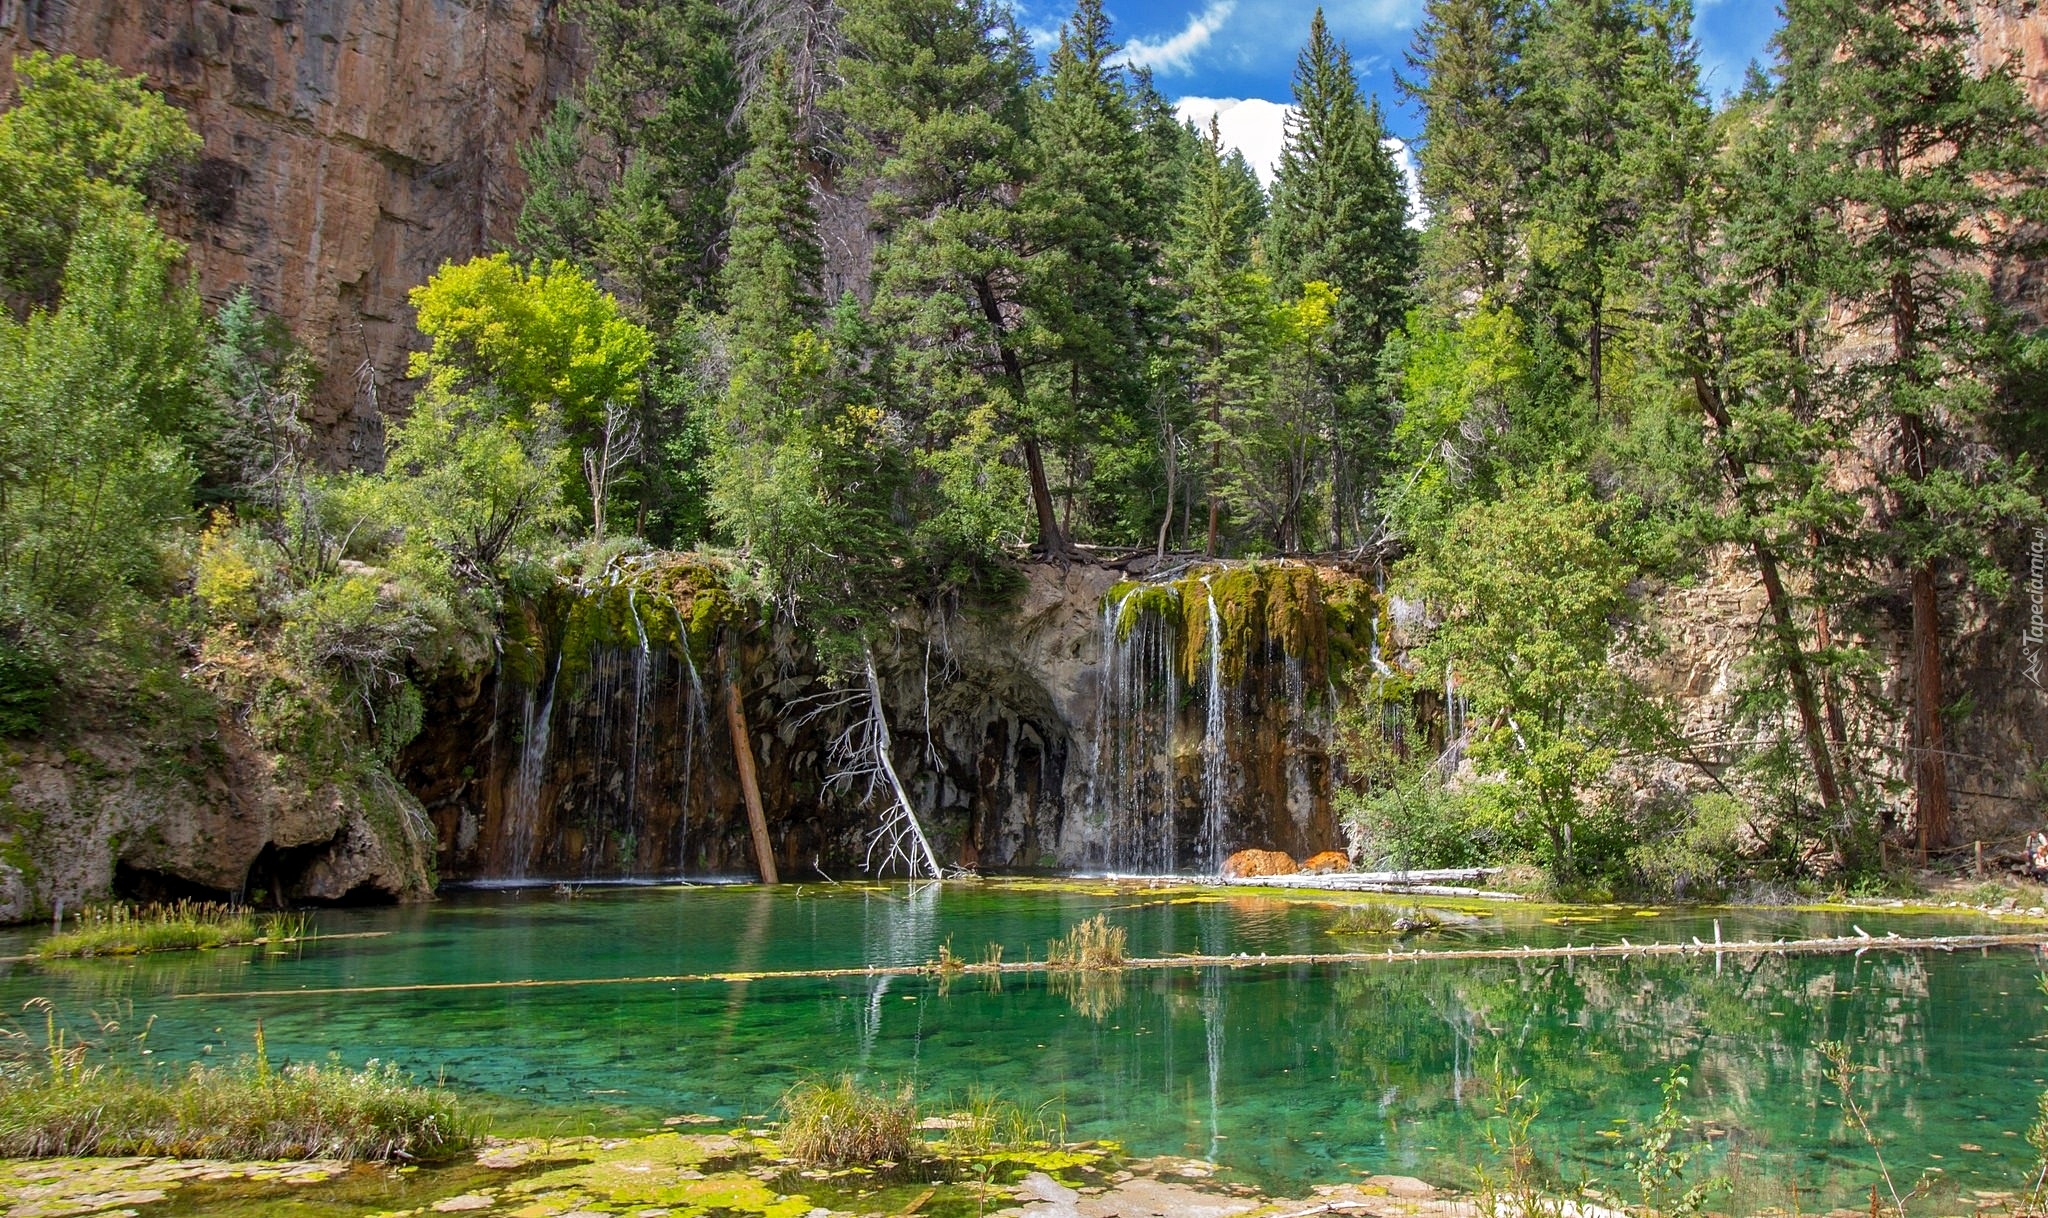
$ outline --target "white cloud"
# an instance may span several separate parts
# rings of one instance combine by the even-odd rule
[[[1242,153],[1264,186],[1271,188],[1285,141],[1287,120],[1294,112],[1294,106],[1259,99],[1184,97],[1175,102],[1175,113],[1183,122],[1191,122],[1204,131],[1214,115],[1223,144]],[[1419,227],[1425,217],[1414,155],[1405,141],[1390,137],[1381,142],[1392,152],[1409,197],[1411,224]]]
[[[1168,73],[1183,72],[1189,68],[1195,55],[1204,49],[1236,9],[1237,0],[1212,0],[1205,9],[1189,18],[1187,25],[1177,33],[1160,40],[1133,38],[1125,45],[1123,59],[1135,67],[1157,69]]]
[[[1409,203],[1410,227],[1422,228],[1428,217],[1421,194],[1418,168],[1411,148],[1405,140],[1389,137],[1382,140],[1382,145],[1393,152],[1396,165],[1402,176]]]
[[[1242,152],[1264,185],[1270,188],[1285,139],[1285,125],[1294,108],[1290,105],[1259,99],[1184,97],[1175,102],[1176,115],[1184,122],[1191,122],[1205,131],[1212,116],[1216,118],[1220,136],[1225,146]]]

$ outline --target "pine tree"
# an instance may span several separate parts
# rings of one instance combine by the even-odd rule
[[[1184,181],[1169,254],[1170,265],[1181,294],[1180,325],[1186,383],[1195,415],[1191,432],[1207,453],[1207,554],[1219,555],[1224,501],[1224,453],[1231,416],[1258,395],[1265,377],[1270,306],[1269,281],[1251,268],[1258,187],[1225,158],[1218,122],[1212,116],[1208,134]]]
[[[519,248],[540,262],[568,261],[589,268],[595,245],[595,202],[583,177],[584,138],[582,109],[573,97],[560,100],[539,133],[519,150],[519,162],[527,177],[527,189],[514,230]]]
[[[588,151],[603,187],[594,220],[597,269],[649,324],[665,329],[684,308],[713,306],[726,212],[725,177],[745,148],[731,121],[740,97],[731,51],[732,20],[715,0],[576,0],[570,11],[583,28],[593,62],[580,96]]]
[[[1027,241],[1014,201],[1025,174],[1026,85],[1032,74],[1028,47],[1008,10],[983,0],[851,0],[840,26],[849,49],[842,63],[843,84],[831,100],[848,121],[854,159],[873,187],[872,218],[884,241],[877,254],[874,314],[903,337],[909,356],[923,365],[909,383],[923,401],[898,403],[924,417],[957,416],[991,400],[1023,457],[1042,553],[1064,556],[1069,550],[1047,479],[1041,432],[1027,384]]]
[[[816,325],[822,307],[819,295],[823,261],[809,179],[800,158],[787,62],[778,55],[748,109],[747,132],[752,146],[735,176],[731,197],[730,253],[720,277],[732,327],[736,363],[752,359],[760,352],[780,361],[792,333]]]
[[[1386,136],[1378,106],[1362,100],[1347,50],[1331,36],[1320,7],[1294,73],[1295,107],[1276,174],[1268,250],[1280,285],[1292,294],[1309,282],[1322,281],[1336,290],[1335,331],[1329,338],[1326,374],[1332,413],[1327,423],[1330,541],[1341,549],[1355,461],[1365,447],[1371,373],[1388,335],[1398,328],[1409,304],[1417,253],[1414,233],[1407,226],[1407,197],[1397,168],[1384,144]]]
[[[1687,145],[1686,130],[1700,115],[1695,54],[1691,44],[1689,0],[1555,0],[1540,11],[1521,64],[1528,86],[1522,103],[1541,156],[1531,179],[1525,240],[1530,254],[1530,276],[1521,294],[1524,304],[1579,354],[1596,416],[1607,406],[1606,368],[1610,340],[1641,280],[1629,260],[1647,213],[1672,202],[1682,187],[1662,151]]]
[[[1866,349],[1854,361],[1813,353],[1835,424],[1873,450],[1876,488],[1861,540],[1890,566],[1905,595],[1908,766],[1915,795],[1917,838],[1923,852],[1946,845],[1951,826],[1941,601],[1972,588],[1995,597],[2009,578],[1993,557],[1997,540],[2021,521],[2042,519],[2041,478],[2031,455],[1999,451],[2003,382],[2011,375],[2008,313],[1995,300],[1989,272],[2028,248],[2024,220],[2048,210],[2048,119],[2028,103],[2012,62],[1979,65],[1981,45],[1969,5],[1940,0],[1920,5],[1863,5],[1845,0],[1792,0],[1777,43],[1786,116],[1796,145],[1809,150],[1807,196],[1829,226],[1820,278],[1830,288],[1845,341]]]
[[[1087,478],[1092,453],[1103,437],[1120,434],[1145,407],[1147,316],[1157,313],[1155,280],[1163,227],[1156,213],[1146,211],[1153,184],[1133,100],[1114,61],[1117,51],[1099,0],[1080,0],[1050,59],[1050,71],[1032,111],[1031,179],[1019,198],[1020,221],[1031,248],[1026,298],[1040,339],[1036,345],[1041,369],[1034,386],[1045,433],[1067,452],[1067,495]]]
[[[1701,515],[1701,540],[1738,546],[1753,565],[1765,596],[1765,618],[1759,623],[1758,670],[1742,701],[1751,713],[1768,721],[1791,710],[1820,811],[1820,828],[1838,865],[1856,865],[1862,826],[1852,752],[1833,670],[1843,659],[1830,630],[1828,596],[1841,590],[1824,569],[1816,541],[1858,514],[1853,495],[1830,484],[1829,473],[1850,458],[1848,441],[1817,411],[1809,352],[1817,350],[1828,299],[1819,276],[1821,227],[1811,206],[1802,150],[1760,81],[1721,118],[1721,148],[1704,123],[1666,153],[1682,165],[1687,187],[1679,205],[1666,211],[1648,233],[1659,268],[1654,305],[1662,323],[1665,364],[1700,407],[1713,482]],[[1787,838],[1803,842],[1806,826],[1798,816],[1786,821]]]
[[[1522,103],[1523,85],[1519,62],[1532,14],[1528,0],[1430,0],[1405,61],[1413,76],[1397,75],[1399,89],[1424,110],[1424,128],[1417,156],[1422,198],[1430,217],[1424,251],[1429,283],[1439,305],[1448,308],[1498,295],[1519,277],[1524,252],[1520,238],[1532,160]]]

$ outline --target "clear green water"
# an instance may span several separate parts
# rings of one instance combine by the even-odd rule
[[[0,986],[6,1010],[43,995],[84,1028],[90,1011],[156,1018],[148,1043],[163,1064],[245,1053],[260,1019],[273,1057],[378,1057],[471,1091],[633,1129],[664,1113],[764,1114],[795,1077],[853,1071],[885,1084],[912,1078],[928,1097],[992,1090],[1028,1104],[1057,1103],[1073,1136],[1118,1138],[1136,1152],[1205,1155],[1273,1188],[1344,1179],[1353,1171],[1395,1171],[1458,1184],[1485,1160],[1483,1076],[1496,1060],[1531,1079],[1544,1104],[1535,1134],[1546,1160],[1568,1175],[1619,1181],[1625,1140],[1603,1133],[1655,1111],[1660,1077],[1682,1063],[1696,1078],[1687,1109],[1713,1131],[1718,1158],[1754,1198],[1801,1192],[1802,1209],[1865,1199],[1875,1176],[1869,1146],[1844,1123],[1815,1043],[1840,1038],[1873,1067],[1860,1092],[1901,1190],[1927,1168],[1941,1170],[1940,1193],[2017,1188],[2033,1156],[2021,1137],[2048,1082],[2048,1003],[2036,986],[2043,962],[2029,951],[1752,959],[1510,960],[1129,972],[1075,988],[1042,976],[940,981],[933,976],[314,995],[252,993],[334,987],[814,968],[931,961],[945,941],[970,961],[998,942],[1009,960],[1044,956],[1046,941],[1099,909],[1130,931],[1132,955],[1332,951],[1384,943],[1337,934],[1344,911],[1318,902],[1109,887],[990,882],[921,887],[605,889],[568,902],[543,891],[459,894],[430,907],[321,913],[322,933],[387,932],[378,938],[331,939],[297,954],[251,951],[8,967]],[[1981,920],[1918,914],[1591,910],[1560,911],[1506,908],[1422,941],[1436,946],[1711,939],[1716,917],[1727,939],[1867,932],[1924,935],[1988,930]],[[33,935],[0,935],[0,951],[22,951]]]

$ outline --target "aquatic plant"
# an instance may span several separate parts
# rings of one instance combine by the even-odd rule
[[[35,954],[44,959],[138,954],[202,949],[267,941],[299,940],[309,936],[310,918],[302,913],[260,918],[246,907],[224,903],[185,901],[166,904],[92,906],[81,911],[72,926],[38,943]]]
[[[1637,1184],[1641,1212],[1669,1218],[1702,1214],[1713,1195],[1728,1188],[1727,1179],[1713,1175],[1688,1180],[1687,1172],[1694,1159],[1706,1151],[1707,1146],[1692,1135],[1693,1120],[1682,1112],[1681,1105],[1691,1082],[1685,1066],[1678,1066],[1664,1079],[1660,1109],[1640,1134],[1628,1158],[1629,1169]]]
[[[894,1095],[863,1085],[850,1073],[833,1082],[804,1081],[789,1089],[778,1102],[783,1116],[780,1142],[785,1155],[812,1166],[839,1167],[908,1161],[920,1145],[916,1130],[919,1120],[914,1091],[908,1084]]]
[[[1499,1055],[1481,1080],[1490,1111],[1481,1128],[1493,1162],[1478,1167],[1474,1200],[1482,1218],[1564,1218],[1582,1211],[1569,1199],[1562,1197],[1543,1172],[1530,1131],[1542,1113],[1542,1100],[1527,1078],[1515,1072]]]
[[[1837,1040],[1823,1040],[1815,1046],[1817,1052],[1829,1064],[1828,1077],[1837,1089],[1841,1110],[1848,1125],[1859,1133],[1871,1150],[1895,1214],[1903,1218],[1906,1210],[1884,1157],[1880,1140],[1870,1126],[1862,1105],[1857,1096],[1856,1077],[1874,1069],[1855,1063],[1848,1043]],[[1874,1216],[1878,1211],[1878,1199],[1873,1186],[1870,1210]]]
[[[45,1018],[43,1041],[0,1063],[0,1157],[103,1156],[139,1155],[233,1159],[430,1160],[452,1156],[472,1146],[481,1132],[481,1123],[448,1091],[418,1085],[393,1064],[372,1061],[357,1070],[336,1059],[272,1068],[258,1027],[255,1053],[224,1066],[195,1065],[181,1073],[128,1064],[104,1046],[74,1039],[58,1025],[54,1006],[40,1001]],[[138,1048],[148,1032],[127,1042]]]
[[[977,1157],[1038,1148],[1058,1148],[1066,1142],[1066,1114],[1050,1102],[1029,1109],[994,1092],[971,1089],[964,1109],[944,1115],[947,1133],[938,1146],[942,1153],[954,1157]]]
[[[1330,933],[1340,935],[1396,936],[1432,932],[1441,928],[1442,920],[1433,911],[1417,906],[1404,907],[1375,902],[1351,907],[1337,920]]]
[[[1128,932],[1123,927],[1109,925],[1105,914],[1098,914],[1076,925],[1065,935],[1049,941],[1047,962],[1053,969],[1104,970],[1123,968],[1127,959]]]

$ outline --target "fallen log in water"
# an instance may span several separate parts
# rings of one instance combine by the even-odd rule
[[[1487,868],[1450,868],[1401,871],[1298,873],[1249,877],[1105,874],[1102,879],[1119,882],[1140,881],[1152,886],[1190,886],[1244,888],[1276,888],[1327,891],[1388,893],[1508,901],[1526,900],[1523,895],[1467,886],[1499,871]]]
[[[1859,935],[1818,939],[1713,943],[1629,943],[1404,950],[1391,946],[1379,952],[1205,955],[1197,954],[1129,959],[1115,969],[1086,970],[1039,961],[943,966],[937,963],[769,971],[721,972],[619,977],[559,978],[232,991],[211,991],[174,995],[181,999],[219,999],[602,986],[885,977],[927,974],[950,976],[1124,971],[1214,967],[1241,968],[1306,965],[1357,966],[1468,960],[1750,956],[1804,954],[1863,954],[1869,951],[1951,951],[2017,947],[2048,948],[2048,932],[1917,937]]]

